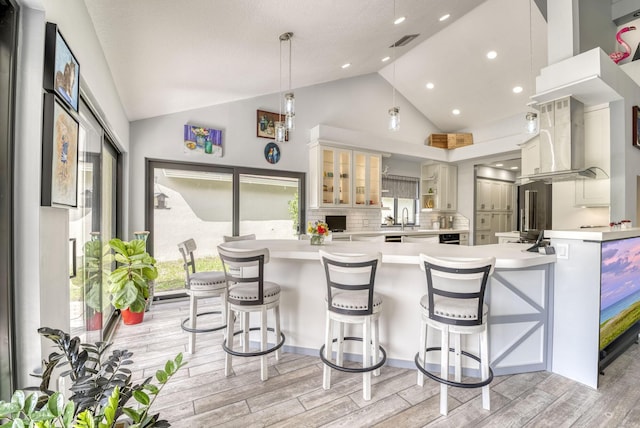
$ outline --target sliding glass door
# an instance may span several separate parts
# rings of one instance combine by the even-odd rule
[[[147,192],[146,222],[150,235],[147,246],[156,259],[159,275],[155,285],[155,298],[162,298],[183,293],[185,278],[182,259],[177,246],[179,242],[193,238],[197,245],[196,258],[197,270],[221,270],[222,266],[217,254],[217,247],[223,240],[223,235],[255,234],[258,239],[297,239],[297,227],[305,211],[299,212],[297,205],[304,206],[304,191],[304,174],[210,165],[148,160],[147,165]]]
[[[99,122],[92,114],[88,106],[81,100],[80,107],[78,207],[69,210],[69,229],[74,265],[71,269],[70,294],[71,334],[80,336],[88,340],[100,340],[106,336],[109,321],[113,315],[113,308],[106,292],[107,286],[105,276],[111,266],[103,266],[102,257],[107,248],[108,241],[117,235],[118,200],[117,196],[118,170],[118,153],[104,132]]]

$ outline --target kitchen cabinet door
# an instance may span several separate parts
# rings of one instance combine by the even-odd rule
[[[476,215],[477,223],[475,226],[477,231],[478,230],[491,230],[491,213],[479,213]]]
[[[490,180],[477,179],[476,188],[476,211],[486,211],[491,209],[491,193],[492,189]]]
[[[491,200],[490,207],[491,210],[503,210],[503,183],[501,182],[494,181],[490,183],[490,196]]]
[[[491,243],[491,232],[489,231],[477,231],[475,235],[475,240],[474,245],[486,245]]]
[[[585,167],[596,167],[602,169],[597,171],[597,177],[605,177],[605,174],[609,176],[610,166],[610,112],[609,107],[597,110],[585,112],[584,116],[585,132]],[[580,179],[575,181],[575,206],[606,206],[610,205],[610,178],[597,178],[595,179]]]
[[[311,192],[310,199],[310,207],[327,207],[348,206],[352,206],[352,187],[351,180],[352,158],[352,151],[318,144],[310,148],[310,174],[311,178],[310,187]]]
[[[441,210],[448,211],[457,211],[457,167],[454,165],[441,165],[441,182],[439,186],[440,188],[442,197],[441,202]]]
[[[380,207],[381,183],[381,155],[370,153],[353,151],[353,168],[354,172],[353,177],[353,185],[354,205],[358,207]]]

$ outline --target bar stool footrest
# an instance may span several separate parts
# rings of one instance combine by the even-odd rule
[[[227,328],[226,324],[220,326],[208,328],[190,328],[185,325],[190,321],[190,317],[183,320],[181,326],[183,330],[192,333],[202,333],[218,331]],[[217,314],[221,314],[221,311],[206,311],[208,312],[203,312],[196,315],[196,318],[205,315]]]
[[[285,341],[285,336],[283,332],[280,332],[280,342],[270,348],[263,351],[255,351],[249,352],[235,351],[228,348],[227,343],[227,338],[223,342],[222,347],[225,352],[233,356],[242,357],[253,357],[265,355],[273,352],[281,348]],[[248,330],[251,331],[259,331],[262,329],[259,327],[253,327]],[[241,329],[240,331],[234,332],[234,336],[245,333]],[[274,328],[268,326],[267,331],[274,332]]]
[[[418,352],[415,356],[414,361],[418,370],[431,379],[440,383],[455,387],[464,388],[477,388],[489,385],[493,379],[493,372],[490,366],[489,368],[489,374],[487,379],[477,382],[470,383],[466,382],[458,382],[443,378],[428,371],[424,368],[419,359],[420,353]],[[461,351],[462,355],[470,358],[480,363],[481,363],[480,357],[465,351]],[[437,351],[441,351],[441,347],[428,347],[425,352]],[[450,348],[449,352],[455,352],[455,348]]]
[[[382,354],[380,361],[374,365],[360,368],[356,367],[350,367],[340,366],[336,364],[325,358],[324,354],[325,346],[323,344],[319,351],[319,356],[323,363],[333,369],[345,372],[352,373],[363,373],[372,371],[376,370],[380,368],[385,364],[386,360],[386,353],[385,349],[381,346],[379,346],[379,350]],[[344,341],[358,341],[362,342],[364,340],[360,337],[344,337]],[[337,343],[337,339],[333,339],[333,343]]]

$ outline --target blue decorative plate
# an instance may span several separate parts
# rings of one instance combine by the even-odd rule
[[[276,164],[280,159],[280,150],[277,144],[273,142],[270,142],[265,146],[264,153],[265,158],[268,162],[272,164]]]

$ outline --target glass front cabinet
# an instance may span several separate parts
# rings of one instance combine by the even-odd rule
[[[318,143],[311,143],[309,152],[310,166],[309,174],[310,186],[310,204],[311,208],[328,207],[380,207],[381,171],[381,156],[378,154],[354,151],[347,148],[335,147]]]

